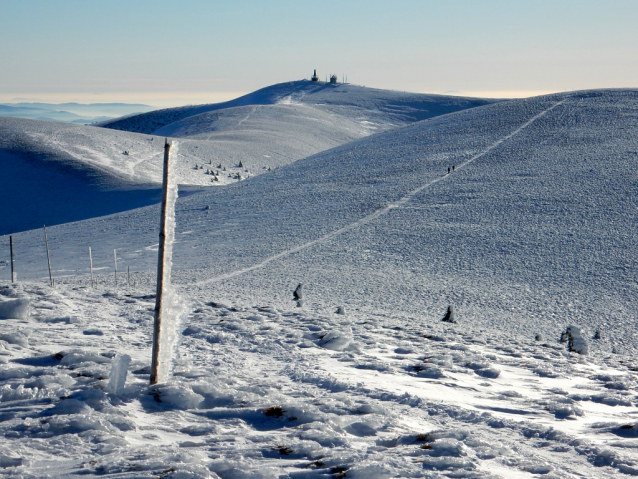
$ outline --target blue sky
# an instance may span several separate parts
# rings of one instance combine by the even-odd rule
[[[638,87],[638,0],[499,1],[495,0],[365,0],[173,1],[0,0],[0,72],[0,101],[23,99],[50,101],[111,101],[142,102],[160,106],[220,101],[278,82],[309,77],[315,67],[322,78],[328,73],[347,74],[350,82],[367,86],[418,92],[469,94],[488,96],[523,96],[542,92],[611,87]]]

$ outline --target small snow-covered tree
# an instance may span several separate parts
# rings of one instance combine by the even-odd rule
[[[443,319],[442,320],[443,322],[456,323],[453,307],[452,305],[449,305],[446,313]]]
[[[568,352],[575,352],[582,355],[588,355],[588,346],[585,340],[582,335],[580,328],[573,326],[569,326],[561,335],[560,342],[567,342]]]

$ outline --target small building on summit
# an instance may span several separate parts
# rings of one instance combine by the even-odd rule
[[[316,69],[314,69],[314,72],[312,78],[311,76],[311,81],[315,82],[319,81],[319,79],[316,72]]]
[[[330,80],[330,84],[337,84],[337,76],[338,75],[334,74],[332,76],[331,74]]]

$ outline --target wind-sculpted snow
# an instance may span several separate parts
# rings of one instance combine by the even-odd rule
[[[345,477],[508,478],[540,473],[546,477],[608,478],[637,473],[635,446],[636,362],[620,356],[594,353],[585,360],[554,339],[545,342],[500,332],[416,318],[408,322],[398,314],[339,314],[299,309],[280,309],[270,305],[230,306],[193,299],[183,326],[182,341],[173,376],[164,384],[149,386],[153,299],[150,289],[58,285],[56,289],[35,282],[0,286],[2,297],[21,297],[33,303],[30,318],[1,320],[6,336],[0,336],[0,421],[1,475],[9,477],[172,477],[176,478],[289,477]],[[105,331],[101,337],[82,335],[88,326]],[[554,378],[536,375],[538,367],[556,372]],[[344,347],[324,348],[327,341],[339,339]],[[497,377],[478,373],[489,368],[500,371]],[[55,321],[72,313],[75,322]],[[436,367],[439,376],[421,374]],[[28,341],[10,338],[28,336]]]

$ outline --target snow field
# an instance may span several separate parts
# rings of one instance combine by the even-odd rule
[[[213,295],[236,302],[270,303],[289,308],[288,290],[293,282],[304,282],[311,290],[310,303],[329,309],[343,304],[347,310],[436,317],[451,303],[462,321],[531,337],[556,337],[569,325],[580,327],[590,338],[597,329],[605,333],[591,347],[628,352],[637,345],[633,332],[637,278],[632,227],[635,214],[634,177],[628,173],[636,163],[634,129],[635,91],[584,92],[508,102],[445,116],[375,136],[321,154],[281,170],[238,185],[178,200],[174,279],[190,295]],[[53,263],[59,257],[64,267],[56,276],[87,274],[86,247],[92,246],[107,269],[114,246],[140,283],[153,284],[158,209],[153,207],[49,229]],[[46,264],[39,231],[17,234],[13,241],[25,252],[16,259],[18,275],[25,278],[44,277]],[[459,165],[452,175],[445,174],[449,164]]]
[[[389,316],[341,315],[303,310],[280,310],[271,306],[235,307],[192,300],[170,382],[148,387],[153,298],[147,291],[119,291],[63,286],[53,289],[34,282],[0,289],[3,299],[18,295],[32,301],[30,319],[3,320],[3,329],[21,339],[0,338],[0,411],[3,448],[13,465],[0,470],[0,474],[28,477],[70,477],[78,474],[116,477],[330,477],[343,473],[348,477],[520,477],[530,473],[554,477],[614,477],[618,472],[635,473],[636,456],[633,446],[636,394],[635,365],[597,354],[584,360],[555,342],[541,342],[439,322],[405,322]],[[108,374],[122,366],[115,363],[125,354],[131,357],[126,384],[113,395]],[[85,333],[89,327],[103,332],[103,336]]]
[[[104,128],[0,117],[0,165],[5,173],[0,184],[0,201],[6,204],[20,205],[20,209],[9,208],[0,227],[0,235],[37,228],[42,224],[52,225],[115,213],[159,202],[164,137],[182,137],[180,155],[175,158],[177,183],[186,186],[183,192],[194,193],[203,187],[222,186],[264,174],[311,155],[378,132],[446,113],[491,103],[485,100],[382,91],[349,85],[328,88],[307,82],[292,82],[269,87],[232,102],[153,112],[150,117],[163,118],[167,122],[159,130],[138,127],[148,116],[130,117],[122,120],[132,132],[147,131],[150,135]]]
[[[172,380],[155,388],[147,387],[159,208],[150,207],[48,229],[57,288],[53,290],[34,281],[2,289],[5,298],[23,297],[31,303],[31,318],[1,320],[6,329],[0,368],[6,417],[0,424],[10,455],[2,455],[7,474],[64,477],[76,471],[118,477],[399,477],[620,477],[638,474],[636,447],[636,257],[634,238],[637,92],[622,90],[564,94],[501,103],[441,117],[359,140],[242,183],[179,199],[172,278],[189,305]],[[46,261],[39,230],[15,234],[18,278],[46,279]],[[111,263],[113,247],[124,265],[132,265],[136,288],[113,290]],[[590,356],[571,355],[558,340],[567,326],[578,327],[589,346]],[[106,391],[116,355],[131,356],[127,380],[116,396]],[[86,247],[91,245],[100,275],[97,289],[88,289]],[[304,285],[304,307],[296,308],[291,292],[301,281]],[[440,322],[450,304],[454,306],[456,324]]]

